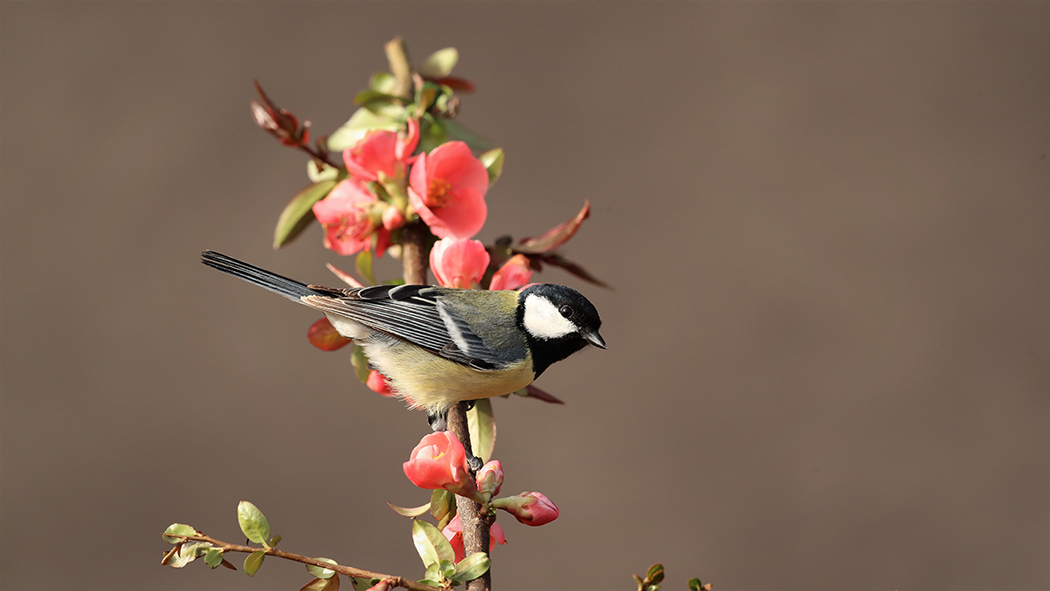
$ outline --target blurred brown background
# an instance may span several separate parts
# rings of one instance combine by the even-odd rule
[[[581,287],[601,310],[609,351],[589,350],[546,373],[537,384],[568,401],[563,408],[521,399],[495,401],[507,491],[544,490],[563,510],[558,522],[537,530],[504,521],[510,544],[495,551],[494,582],[499,589],[632,589],[631,576],[662,560],[674,590],[696,575],[722,589],[1045,589],[1048,585],[1050,474],[1048,470],[1048,138],[1050,134],[1050,6],[1046,2],[768,3],[260,3],[4,2],[0,7],[2,336],[0,588],[15,589],[296,589],[309,578],[302,566],[270,560],[255,579],[195,563],[181,572],[160,567],[162,529],[175,520],[236,542],[235,503],[248,498],[265,510],[286,549],[384,572],[423,576],[405,521],[384,504],[417,505],[426,498],[403,477],[400,464],[427,428],[424,418],[367,391],[352,378],[348,352],[320,353],[303,336],[316,314],[200,266],[198,251],[211,247],[306,281],[335,284],[323,263],[353,264],[322,249],[317,227],[282,252],[269,248],[276,215],[305,180],[305,160],[253,127],[248,109],[256,76],[276,101],[328,133],[350,116],[353,96],[385,64],[381,43],[401,33],[416,59],[452,44],[462,52],[457,73],[476,81],[478,93],[464,97],[461,121],[507,149],[506,173],[488,197],[491,215],[481,238],[534,235],[567,219],[590,197],[595,212],[565,253],[617,287],[614,293],[587,286],[554,269],[539,278]]]

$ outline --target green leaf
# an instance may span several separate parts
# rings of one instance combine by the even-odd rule
[[[217,548],[213,548],[208,550],[205,556],[205,563],[212,569],[219,567],[223,560],[223,550]]]
[[[664,568],[662,564],[658,563],[651,566],[647,573],[646,579],[649,583],[656,584],[660,583],[664,578]]]
[[[174,553],[169,552],[161,563],[174,568],[182,568],[204,554],[214,547],[210,542],[194,541],[181,544],[172,549]]]
[[[374,91],[386,94],[392,94],[397,86],[396,78],[388,72],[382,71],[372,75],[369,82],[369,87]]]
[[[333,179],[312,183],[297,193],[280,214],[274,233],[274,249],[278,249],[298,236],[315,218],[311,206],[326,197],[338,182]]]
[[[455,557],[454,551],[450,543],[438,529],[428,522],[417,519],[413,521],[412,535],[414,544],[425,566],[429,567],[433,564],[437,564],[442,560],[454,561]]]
[[[444,121],[447,133],[449,139],[463,141],[476,153],[480,153],[493,149],[495,145],[463,127],[453,119],[449,119]]]
[[[468,427],[473,453],[485,463],[491,458],[494,448],[496,437],[496,427],[491,400],[486,398],[477,401],[472,409],[467,412]]]
[[[440,561],[438,561],[428,566],[425,573],[425,581],[432,581],[428,584],[441,587],[444,586],[444,578],[442,575]]]
[[[426,78],[438,79],[446,77],[450,75],[458,61],[458,50],[452,46],[435,52],[426,58],[420,65],[417,70],[420,75]]]
[[[308,571],[316,577],[323,579],[328,579],[336,574],[334,570],[307,564],[306,566]],[[338,565],[338,563],[330,558],[317,558],[316,560],[334,565]]]
[[[487,170],[489,179],[489,183],[490,189],[501,175],[504,163],[504,151],[500,148],[494,148],[483,153],[478,157]]]
[[[248,540],[265,545],[270,536],[270,526],[266,518],[260,510],[253,504],[247,501],[241,501],[238,506],[238,521],[241,529]]]
[[[278,545],[282,539],[280,535],[275,535],[270,538],[266,545],[269,545],[270,547],[274,547]]]
[[[359,108],[346,123],[334,132],[328,139],[328,149],[335,152],[341,152],[354,145],[370,131],[376,129],[398,131],[402,126],[391,117],[386,115],[378,115],[364,108]]]
[[[413,518],[422,515],[431,509],[431,503],[427,503],[421,506],[412,508],[406,508],[395,505],[388,501],[387,503],[394,511],[400,515]],[[438,490],[444,490],[443,488]]]
[[[258,550],[248,555],[244,563],[244,571],[249,576],[254,576],[261,566],[265,558],[265,550]]]
[[[700,579],[695,577],[688,580],[688,588],[692,591],[701,591],[703,585]]]
[[[429,504],[431,515],[440,522],[451,513],[454,515],[456,505],[454,494],[444,489],[435,489],[432,493],[431,500]]]
[[[396,113],[395,109],[402,109],[401,103],[402,99],[398,97],[368,89],[360,92],[354,98],[355,103],[371,112],[378,115],[388,115]]]
[[[349,577],[354,591],[366,591],[373,586],[379,583],[382,579],[374,578]]]
[[[315,159],[310,159],[307,163],[307,176],[313,182],[317,182],[329,180],[342,180],[338,177],[346,178],[346,169],[332,167],[326,164],[322,163]]]
[[[370,250],[362,250],[356,258],[356,269],[359,275],[366,281],[368,285],[375,285],[376,283],[372,269],[373,257]]]
[[[418,147],[419,151],[428,153],[438,146],[446,142],[450,138],[446,127],[452,122],[449,120],[437,120],[428,113],[420,119],[420,139]]]
[[[451,577],[453,580],[466,582],[477,578],[483,575],[490,567],[490,559],[487,553],[483,552],[478,552],[465,557],[457,566],[455,572]]]
[[[417,118],[422,117],[430,107],[438,93],[438,86],[431,83],[425,83],[424,85],[417,94],[415,116]]]
[[[365,354],[363,348],[355,342],[352,349],[351,360],[352,365],[355,371],[355,375],[362,383],[366,383],[370,374],[369,360]]]
[[[184,537],[197,535],[197,531],[192,526],[184,524],[172,523],[165,531],[163,535],[163,539],[170,544],[177,544],[181,542]]]

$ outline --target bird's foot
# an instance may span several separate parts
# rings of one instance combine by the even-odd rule
[[[428,413],[427,419],[429,424],[434,432],[447,431],[447,410],[438,414]]]

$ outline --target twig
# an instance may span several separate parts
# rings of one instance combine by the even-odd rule
[[[385,579],[391,581],[392,586],[405,588],[414,591],[446,591],[440,588],[423,584],[397,576],[378,573],[352,567],[340,565],[336,565],[313,558],[283,551],[272,546],[268,549],[224,542],[203,534],[190,536],[185,536],[186,540],[207,542],[227,552],[235,552],[250,553],[261,551],[269,555],[331,570],[342,575],[366,579]]]
[[[465,556],[478,552],[489,552],[490,538],[490,529],[493,519],[481,505],[465,497],[456,495],[457,509],[461,519]],[[465,402],[459,402],[448,410],[448,428],[457,435],[464,447],[468,457],[472,455],[472,446],[470,441]],[[491,591],[491,563],[490,568],[480,577],[467,583],[466,591]],[[470,477],[475,478],[476,474],[472,469]]]

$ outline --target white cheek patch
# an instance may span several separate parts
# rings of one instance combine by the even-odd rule
[[[543,297],[531,294],[526,297],[523,323],[525,328],[533,337],[543,339],[552,339],[562,337],[578,331],[578,327],[568,319],[562,316],[558,310],[550,301]]]

